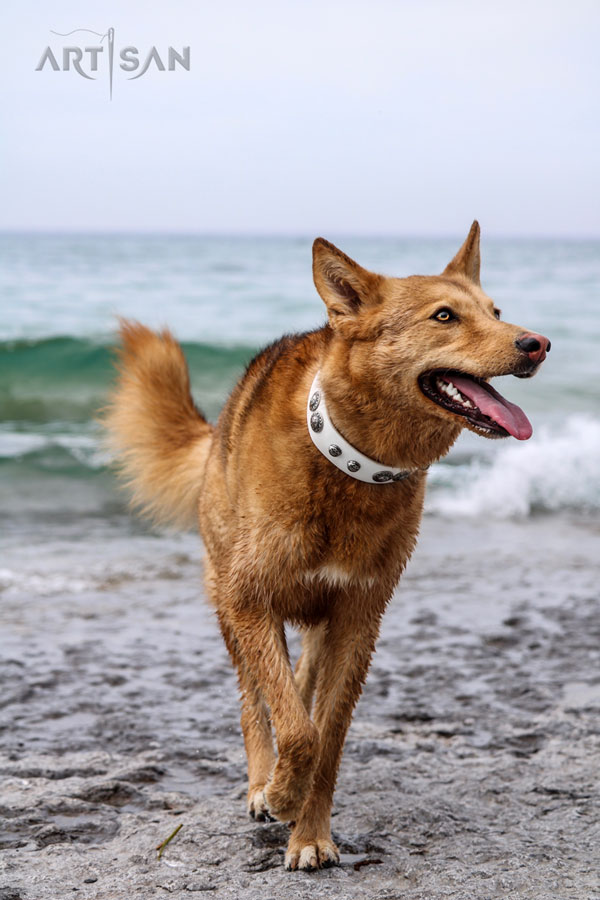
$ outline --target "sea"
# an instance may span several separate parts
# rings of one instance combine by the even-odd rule
[[[136,541],[172,540],[131,516],[101,444],[97,416],[106,401],[114,375],[112,363],[118,317],[135,318],[152,327],[168,326],[182,343],[189,365],[195,402],[214,421],[231,388],[258,349],[285,333],[312,329],[325,321],[324,306],[312,283],[310,237],[282,237],[23,233],[0,235],[0,500],[1,522],[0,590],[33,584],[37,590],[57,590],[83,583],[92,570],[101,579],[115,565],[128,569],[124,560]],[[494,383],[503,394],[524,408],[535,430],[529,442],[488,440],[464,433],[447,457],[429,470],[426,516],[476,523],[491,519],[509,522],[542,516],[570,515],[592,522],[600,512],[600,241],[486,239],[482,248],[482,284],[503,312],[503,318],[550,337],[552,352],[535,379],[499,378]],[[461,240],[330,235],[325,235],[367,268],[395,276],[439,273],[456,251]],[[153,554],[141,549],[137,565],[151,568]]]

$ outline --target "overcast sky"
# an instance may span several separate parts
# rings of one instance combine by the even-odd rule
[[[2,119],[0,158],[0,229],[131,230],[255,233],[462,234],[476,216],[488,235],[600,236],[600,4],[598,0],[469,2],[465,0],[303,0],[146,3],[140,0],[91,2],[22,0],[4,11],[1,33]],[[74,72],[34,71],[46,46],[51,45],[60,63],[62,46],[98,46],[99,38],[87,33],[61,38],[49,32],[86,28],[102,33],[114,26],[116,63],[112,103],[108,97],[107,50],[100,56],[96,82]],[[134,45],[143,59],[153,44],[167,64],[168,48],[190,46],[191,69],[160,72],[155,67],[133,82],[118,67],[121,48]]]

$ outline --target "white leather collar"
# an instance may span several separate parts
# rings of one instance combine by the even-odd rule
[[[307,423],[310,436],[314,444],[331,463],[347,475],[360,481],[371,484],[384,484],[402,481],[419,469],[405,470],[386,466],[364,455],[350,444],[334,426],[328,414],[324,394],[320,383],[319,370],[314,379],[309,393],[307,405]]]

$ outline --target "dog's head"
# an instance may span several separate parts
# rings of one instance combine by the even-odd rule
[[[313,244],[313,271],[316,288],[327,306],[330,324],[338,341],[347,347],[345,358],[351,382],[362,382],[393,405],[445,420],[451,426],[466,427],[489,438],[513,436],[522,441],[531,437],[532,427],[521,409],[500,395],[487,382],[491,377],[512,374],[525,379],[535,374],[551,347],[548,338],[501,320],[501,312],[480,286],[479,224],[474,222],[462,247],[440,276],[385,277],[364,269],[326,240],[319,238]]]

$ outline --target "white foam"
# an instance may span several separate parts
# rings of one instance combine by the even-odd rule
[[[100,561],[95,560],[101,551],[92,545],[71,547],[65,551],[64,544],[57,543],[48,546],[45,552],[36,552],[34,563],[28,553],[11,552],[12,567],[0,567],[0,593],[3,598],[30,595],[44,597],[65,594],[79,594],[86,591],[112,591],[117,584],[128,583],[135,585],[163,580],[170,582],[195,572],[198,564],[197,559],[170,552],[156,556],[156,549],[152,548],[155,555],[153,562],[148,559],[149,545],[142,542],[143,555],[119,556],[113,559],[110,555]],[[150,545],[155,544],[156,538],[150,538]],[[196,545],[199,540],[193,535]],[[183,541],[177,544],[187,546]],[[82,565],[82,556],[86,561]]]
[[[36,451],[43,448],[48,442],[44,436],[37,434],[14,432],[0,432],[0,458],[19,458],[26,454]]]
[[[91,469],[100,469],[109,463],[109,457],[94,434],[54,433],[32,433],[7,430],[0,430],[0,458],[7,459],[20,459],[31,453],[42,453],[58,447],[66,451],[78,464]]]
[[[73,593],[77,594],[85,590],[90,590],[98,586],[92,579],[74,577],[68,573],[54,572],[45,572],[29,573],[3,568],[0,571],[0,592],[5,592],[9,595],[14,594],[19,595],[25,593],[41,596],[51,596],[55,594]]]
[[[551,512],[572,509],[588,512],[600,510],[600,420],[578,416],[567,419],[560,431],[544,427],[527,443],[501,444],[486,462],[475,460],[459,466],[442,463],[432,467],[425,512],[450,516],[493,516],[497,518],[525,517],[535,510]]]

